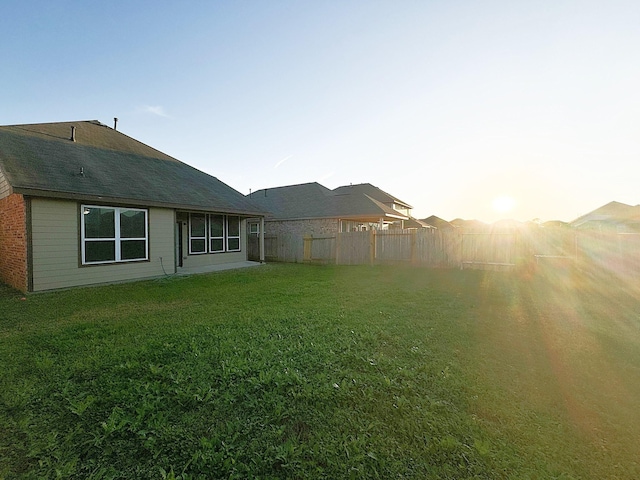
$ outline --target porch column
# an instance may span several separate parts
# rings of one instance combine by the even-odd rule
[[[264,217],[260,218],[259,240],[259,252],[260,262],[263,263],[265,262],[265,252],[264,231],[264,227],[265,223],[264,221]]]

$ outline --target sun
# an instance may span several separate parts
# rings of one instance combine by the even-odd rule
[[[516,202],[514,198],[510,196],[506,195],[495,197],[492,202],[492,206],[493,210],[499,213],[504,214],[509,212],[513,210],[516,206]]]

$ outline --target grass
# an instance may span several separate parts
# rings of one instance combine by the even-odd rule
[[[269,265],[264,267],[212,274],[23,296],[5,288],[0,294],[0,478],[384,478],[516,478],[521,479],[639,478],[640,432],[640,310],[637,292],[611,280],[604,282],[572,275],[524,277],[505,273],[377,267],[320,267],[297,265]]]

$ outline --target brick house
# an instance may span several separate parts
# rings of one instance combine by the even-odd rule
[[[249,197],[257,205],[267,212],[265,218],[265,229],[267,234],[276,235],[281,233],[307,235],[378,229],[387,229],[393,225],[401,225],[401,222],[409,219],[410,205],[400,202],[384,192],[369,184],[341,187],[331,190],[316,182],[265,189],[251,193]],[[384,196],[384,202],[375,198]],[[396,210],[393,205],[401,207]]]
[[[13,194],[0,199],[0,260],[0,277],[4,282],[21,290],[26,290],[27,266],[27,241],[25,228],[26,222],[26,207],[23,197],[19,194]],[[0,179],[0,198],[2,195],[2,188],[8,188],[7,184]]]
[[[175,273],[191,273],[222,265],[240,264],[247,261],[247,219],[261,222],[264,214],[261,209],[243,195],[217,179],[96,121],[81,121],[24,125],[0,126],[0,281],[25,292],[155,277]]]
[[[427,227],[411,217],[411,206],[370,184],[349,185],[331,190],[316,182],[259,190],[248,196],[252,201],[266,212],[264,219],[264,232],[270,245],[274,239],[285,239],[288,247],[284,258],[288,261],[298,262],[303,260],[303,237],[331,235],[341,232],[376,230],[386,230],[392,228],[420,228]],[[258,235],[260,231],[258,224],[250,221],[249,226],[250,235]]]

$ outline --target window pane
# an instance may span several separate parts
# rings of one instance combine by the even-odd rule
[[[190,243],[191,249],[190,248],[191,253],[201,253],[205,252],[205,250],[206,244],[204,239],[191,239]]]
[[[132,260],[136,259],[145,260],[146,258],[146,240],[128,240],[121,242],[121,260]]]
[[[240,240],[237,238],[229,238],[228,241],[228,250],[230,251],[239,250],[240,248]]]
[[[83,214],[85,225],[85,238],[115,238],[115,213],[114,209],[91,207],[83,207]]]
[[[228,236],[230,237],[239,236],[240,234],[240,218],[237,216],[229,216],[228,219]]]
[[[85,242],[85,262],[96,262],[115,261],[115,241],[93,241],[89,242]]]
[[[210,248],[211,252],[218,252],[223,251],[224,245],[223,239],[219,238],[221,239],[211,239],[210,244],[211,242]]]
[[[120,232],[121,238],[145,238],[145,211],[126,210],[122,210],[120,214],[120,225],[121,223]]]
[[[194,237],[205,237],[206,229],[205,222],[205,218],[206,218],[204,214],[190,214],[191,226],[190,236]]]
[[[221,215],[210,215],[210,237],[223,237],[224,233],[224,225],[223,221],[224,217]]]

